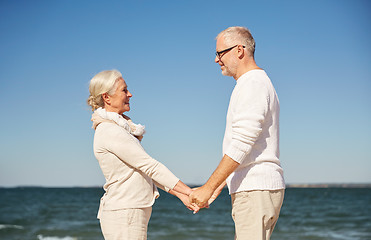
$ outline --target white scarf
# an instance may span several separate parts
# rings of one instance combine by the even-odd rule
[[[135,124],[127,117],[129,119],[125,119],[124,116],[114,112],[108,112],[103,108],[99,108],[93,113],[97,113],[101,118],[108,120],[114,121],[116,124],[125,129],[131,134],[135,136],[142,136],[145,132],[145,126],[144,126],[140,124]]]

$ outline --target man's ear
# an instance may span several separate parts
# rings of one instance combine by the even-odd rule
[[[243,46],[238,46],[238,57],[241,59],[244,57],[245,53]]]
[[[103,93],[102,96],[103,101],[107,104],[110,105],[110,95],[109,97],[108,93]]]

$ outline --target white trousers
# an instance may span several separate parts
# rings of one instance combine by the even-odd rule
[[[111,211],[101,211],[99,215],[101,228],[105,240],[147,240],[147,229],[149,220],[151,216],[152,206],[147,208],[131,209],[126,209]]]
[[[232,201],[232,217],[235,223],[235,240],[269,240],[276,224],[278,219],[284,196],[284,190],[283,190],[267,191],[248,191],[236,193],[231,195]]]

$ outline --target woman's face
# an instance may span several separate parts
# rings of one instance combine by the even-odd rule
[[[116,90],[114,94],[113,95],[109,95],[107,94],[105,98],[105,108],[106,110],[111,112],[115,112],[121,115],[123,113],[130,110],[130,105],[129,101],[132,96],[132,94],[128,91],[127,86],[123,78],[121,78],[117,81],[116,86]]]

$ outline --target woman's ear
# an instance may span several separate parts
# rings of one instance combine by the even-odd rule
[[[108,93],[104,93],[102,94],[102,98],[104,102],[104,103],[110,105],[110,95],[109,97]]]

